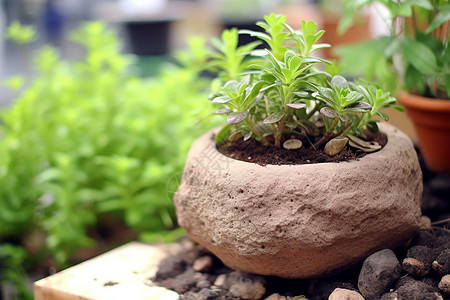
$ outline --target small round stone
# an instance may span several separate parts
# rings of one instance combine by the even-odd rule
[[[328,299],[331,300],[364,300],[364,298],[362,295],[355,291],[341,288],[336,288],[330,295]]]
[[[220,287],[224,286],[226,281],[226,276],[227,278],[226,274],[222,274],[218,276],[217,277],[214,283],[215,286]]]
[[[297,139],[288,139],[290,140],[286,140],[283,144],[283,146],[285,149],[292,150],[298,149],[302,147],[302,141]]]
[[[402,263],[403,270],[414,276],[425,276],[428,272],[428,271],[425,267],[424,263],[414,258],[405,258]]]
[[[444,292],[448,294],[450,294],[450,275],[447,275],[443,276],[439,283],[438,288]]]
[[[210,270],[213,264],[213,258],[210,256],[201,256],[194,261],[193,266],[194,271],[201,272],[206,272]]]

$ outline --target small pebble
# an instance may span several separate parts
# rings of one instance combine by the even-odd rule
[[[348,138],[344,137],[345,138],[335,138],[329,141],[325,146],[324,151],[327,155],[332,156],[336,155],[337,154],[344,148],[348,141]]]
[[[400,299],[398,297],[398,293],[394,291],[392,292],[391,292],[383,294],[379,300],[396,300]]]
[[[288,299],[284,296],[279,295],[281,294],[275,293],[273,294],[272,294],[268,297],[263,300],[286,300]]]
[[[420,276],[418,277],[424,276],[430,272],[432,263],[436,256],[435,250],[430,248],[426,246],[412,246],[407,252],[406,258],[403,260],[402,264],[403,270],[414,276]]]
[[[221,275],[217,276],[216,280],[214,281],[214,285],[218,287],[220,287],[224,286],[226,281],[227,275],[225,274],[219,274]]]
[[[329,300],[365,300],[363,296],[359,293],[356,291],[340,288],[336,288],[330,295],[328,299]]]
[[[408,257],[403,260],[402,265],[403,270],[414,276],[425,276],[430,271],[425,267],[424,263],[414,258],[408,258]]]
[[[442,291],[450,295],[450,274],[443,276],[439,283],[438,288]]]
[[[396,292],[398,295],[398,299],[418,299],[443,300],[442,295],[438,291],[437,287],[424,282],[420,280],[417,280],[410,276],[406,276],[399,279],[396,285],[397,289]]]
[[[194,271],[201,272],[208,272],[211,268],[213,265],[213,258],[210,256],[201,256],[195,260],[192,267],[193,267]]]
[[[286,140],[283,144],[283,146],[285,149],[292,150],[298,149],[302,147],[302,141],[297,139],[288,139],[290,140]]]
[[[373,254],[366,258],[361,269],[358,280],[358,288],[364,298],[371,299],[377,299],[388,290],[395,280],[399,278],[401,274],[401,266],[393,251],[389,249],[384,249]]]
[[[206,288],[202,288],[197,294],[195,299],[198,300],[214,300],[218,298],[219,294],[219,293],[216,292]]]
[[[434,270],[440,274],[450,274],[450,249],[447,248],[440,252],[435,261],[434,260],[432,264],[433,270]]]
[[[210,281],[206,280],[201,280],[197,282],[196,287],[199,288],[209,288],[211,284]]]
[[[227,275],[225,282],[225,287],[229,289],[230,292],[233,296],[242,298],[243,299],[261,299],[266,291],[265,285],[266,283],[264,277],[249,274],[238,271],[234,271]]]
[[[170,256],[163,260],[162,260],[160,264],[156,273],[156,280],[163,280],[165,279],[174,277],[182,273],[185,269],[186,264],[184,260],[180,257],[176,256]]]
[[[431,220],[429,217],[425,216],[421,216],[420,221],[421,221],[420,230],[427,231],[431,230],[432,229]]]

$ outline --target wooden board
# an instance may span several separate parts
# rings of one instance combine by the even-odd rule
[[[150,280],[155,274],[159,262],[170,253],[176,252],[180,248],[178,244],[158,245],[149,245],[136,242],[132,242],[92,259],[33,283],[35,300],[126,300],[130,299],[137,300],[167,300],[178,299],[178,293],[160,287],[154,286]]]

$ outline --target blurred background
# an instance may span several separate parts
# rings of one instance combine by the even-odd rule
[[[254,22],[270,12],[282,13],[288,16],[288,21],[297,26],[300,19],[311,19],[327,31],[326,35],[334,45],[366,39],[379,35],[383,31],[376,14],[367,13],[362,19],[359,25],[351,29],[343,36],[339,36],[337,41],[331,41],[331,37],[336,35],[336,25],[342,12],[339,1],[319,0],[253,0],[249,1],[227,0],[98,0],[94,1],[84,0],[2,0],[0,10],[0,78],[4,78],[24,72],[24,62],[13,41],[3,39],[4,33],[13,20],[18,20],[23,24],[34,25],[37,29],[37,39],[31,45],[31,53],[43,45],[49,43],[59,48],[64,58],[72,59],[82,55],[82,49],[67,39],[68,33],[74,30],[81,22],[89,20],[100,20],[105,22],[119,34],[123,47],[122,52],[138,54],[143,71],[156,64],[175,49],[184,47],[188,36],[199,35],[207,38],[219,35],[222,28],[237,27],[256,29]],[[2,87],[0,94],[0,105],[5,105],[13,99],[10,91]],[[327,51],[326,56],[332,55]]]
[[[222,29],[234,27],[256,30],[255,22],[271,12],[286,15],[288,24],[297,29],[301,20],[312,20],[327,31],[321,41],[336,46],[370,39],[384,33],[380,12],[364,11],[358,17],[356,24],[343,35],[338,35],[336,29],[342,13],[340,1],[322,0],[25,0],[2,0],[0,10],[0,300],[32,299],[32,282],[132,240],[147,242],[173,242],[184,232],[177,226],[172,199],[179,182],[189,146],[201,133],[222,123],[213,118],[198,122],[211,112],[207,91],[213,79],[203,76],[208,40],[221,34]],[[20,45],[7,38],[9,26],[17,22],[35,27],[36,33],[31,42]],[[337,58],[331,50],[319,54],[328,59]],[[86,25],[84,21],[101,21]],[[404,125],[404,117],[399,122]]]

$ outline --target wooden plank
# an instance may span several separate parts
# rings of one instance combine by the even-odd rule
[[[92,259],[43,279],[34,283],[34,294],[35,300],[126,300],[130,299],[137,300],[167,300],[178,299],[177,293],[161,287],[153,286],[149,279],[155,275],[159,262],[170,253],[176,252],[179,248],[178,244],[158,245],[150,245],[136,242],[132,242]]]

